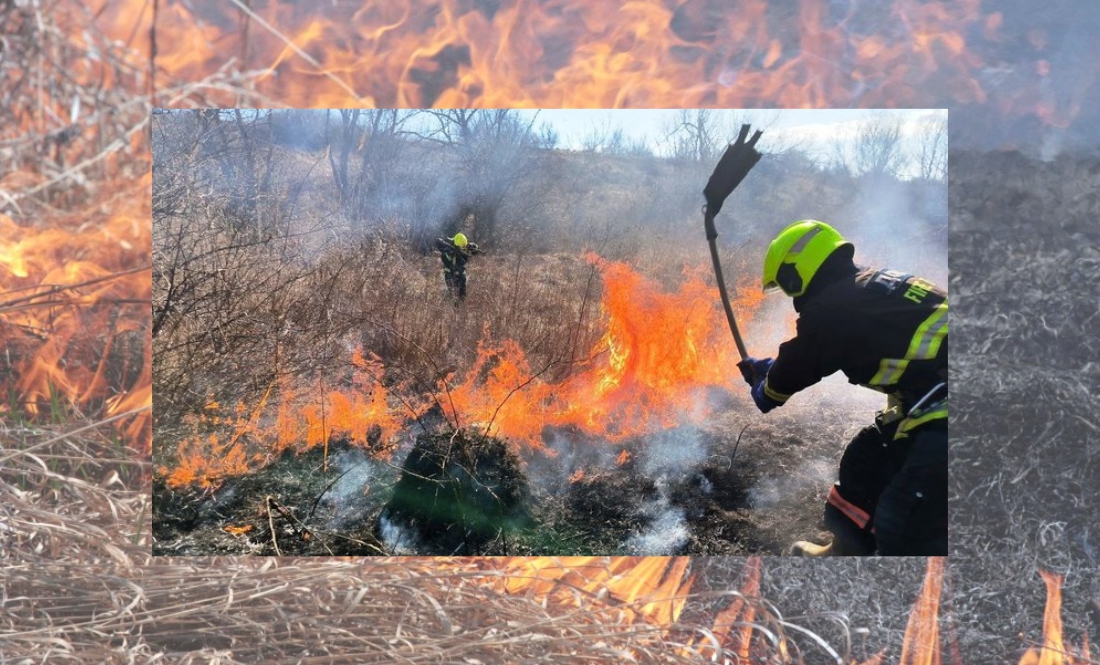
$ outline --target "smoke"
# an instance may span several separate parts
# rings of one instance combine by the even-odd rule
[[[642,513],[650,520],[647,526],[637,533],[631,535],[624,545],[625,554],[632,555],[649,556],[674,554],[680,551],[688,542],[689,533],[685,519],[685,514],[682,508],[671,505],[667,495],[667,479],[662,477],[657,480],[658,494],[656,498],[642,507]]]
[[[640,506],[640,514],[647,518],[646,526],[630,536],[623,547],[627,554],[648,556],[676,554],[688,543],[689,531],[684,508],[671,504],[669,497],[669,484],[690,476],[699,476],[701,490],[708,495],[713,489],[710,481],[697,473],[709,456],[702,430],[697,426],[687,425],[654,434],[646,440],[642,455],[641,469],[647,475],[655,478],[657,493],[654,499]]]
[[[333,511],[325,528],[336,530],[342,529],[360,524],[378,501],[373,498],[374,494],[368,490],[378,474],[375,463],[363,449],[353,447],[340,450],[329,458],[330,474],[337,476],[335,482],[325,493],[321,500],[323,506]]]
[[[793,337],[796,333],[795,322],[797,316],[790,299],[781,293],[772,293],[767,296],[755,314],[745,333],[745,340],[750,355],[759,358],[774,357],[778,351],[778,346],[783,342]],[[737,390],[747,389],[740,376],[730,378]]]
[[[857,194],[835,223],[838,228],[856,247],[856,263],[879,268],[891,268],[918,275],[939,285],[947,285],[947,186],[945,182],[914,192],[915,184],[872,178],[862,178]]]
[[[569,492],[576,486],[569,480],[575,473],[582,472],[590,477],[606,473],[627,474],[637,482],[649,484],[656,489],[651,498],[629,508],[646,525],[625,538],[621,545],[623,552],[636,555],[672,555],[687,545],[690,533],[684,508],[673,504],[669,489],[687,477],[698,478],[701,491],[708,494],[713,490],[709,481],[697,473],[709,457],[703,430],[696,425],[686,425],[654,433],[622,445],[617,445],[568,430],[547,429],[543,436],[543,442],[548,451],[533,452],[528,459],[528,475],[539,493],[556,497]],[[634,458],[624,464],[619,457],[625,449]],[[699,408],[706,408],[701,398]]]
[[[422,548],[414,532],[395,523],[383,515],[379,521],[379,529],[382,541],[386,549],[390,554],[400,556],[417,556],[422,552]]]
[[[817,492],[831,484],[836,477],[836,462],[823,458],[815,458],[807,460],[786,475],[775,477],[766,477],[749,490],[749,505],[755,510],[773,508],[793,496],[799,496],[808,491]]]
[[[557,495],[569,490],[569,479],[578,471],[590,472],[614,468],[617,458],[621,451],[619,447],[572,430],[547,428],[542,435],[545,451],[532,451],[527,461],[529,481],[533,485],[532,489],[551,495]]]
[[[687,425],[660,432],[648,438],[645,445],[642,468],[647,475],[655,476],[661,479],[683,475],[700,466],[706,460],[707,452],[700,427],[692,425]]]
[[[1020,1],[997,8],[1002,22],[992,42],[988,42],[989,53],[988,64],[977,75],[985,96],[984,103],[952,105],[952,149],[984,151],[1014,149],[1030,157],[1052,160],[1065,152],[1095,154],[1100,150],[1100,87],[1096,63],[1100,61],[1100,43],[1095,38],[1100,19],[1096,3],[1062,2],[1054,5]],[[974,34],[975,44],[982,44],[982,35]]]

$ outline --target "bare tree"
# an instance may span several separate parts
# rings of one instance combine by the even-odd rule
[[[349,184],[348,168],[352,152],[357,144],[359,127],[358,118],[362,111],[357,109],[339,111],[339,125],[335,121],[332,112],[325,112],[325,135],[329,161],[340,202],[346,206],[351,196],[351,188]]]
[[[534,119],[525,121],[516,111],[502,109],[488,110],[450,109],[427,112],[436,120],[436,127],[425,137],[449,148],[456,161],[458,201],[452,214],[443,221],[441,232],[452,233],[468,221],[477,231],[480,242],[489,248],[500,242],[500,212],[507,198],[519,182],[537,168],[543,138],[550,138],[533,130]]]
[[[668,155],[675,159],[706,163],[716,162],[728,145],[736,136],[742,124],[750,124],[756,129],[764,130],[768,154],[784,153],[799,147],[799,143],[781,132],[770,131],[778,120],[778,111],[763,115],[757,112],[705,109],[679,110],[672,123],[666,127],[665,149]]]
[[[723,130],[720,112],[710,109],[679,110],[673,125],[667,133],[670,156],[677,159],[698,162],[711,162],[716,160],[727,141],[727,132]]]
[[[917,131],[917,143],[914,153],[914,161],[918,169],[917,173],[920,179],[945,181],[947,174],[948,132],[948,120],[946,114],[938,114],[933,117],[921,122]]]
[[[902,123],[898,116],[887,112],[877,112],[861,122],[857,130],[853,148],[853,171],[858,175],[874,175],[897,176],[905,158],[901,143]]]
[[[585,135],[581,142],[581,147],[583,151],[613,155],[653,156],[653,150],[644,137],[633,138],[628,135],[621,126],[613,125],[609,119],[598,125],[593,124]]]
[[[545,123],[539,128],[538,135],[539,144],[546,150],[552,150],[558,147],[560,138],[558,131],[549,123]]]
[[[328,318],[313,315],[325,298],[321,291],[305,287],[308,280],[319,281],[299,259],[305,240],[315,234],[319,219],[290,219],[295,193],[310,175],[295,172],[287,160],[273,159],[266,143],[267,114],[173,111],[153,115],[153,216],[152,333],[154,353],[154,387],[160,412],[177,414],[200,405],[210,391],[237,397],[247,392],[265,389],[275,377],[295,364],[292,351],[279,346],[279,333],[294,326],[308,326],[315,337],[322,336],[331,324]],[[235,180],[227,183],[224,176],[227,170]]]
[[[413,113],[390,109],[345,109],[335,113],[328,111],[312,112],[324,114],[325,142],[339,200],[349,220],[356,225],[371,216],[374,209],[380,217],[383,211],[378,210],[377,195],[392,183],[392,162],[401,151],[405,133],[404,125]]]

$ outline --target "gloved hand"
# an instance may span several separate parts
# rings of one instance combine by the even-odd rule
[[[774,400],[767,396],[764,391],[764,385],[765,381],[763,378],[751,388],[751,394],[755,403],[762,413],[766,413],[778,406],[782,406],[782,403]]]
[[[774,361],[772,358],[757,359],[751,357],[747,357],[738,363],[737,366],[746,382],[750,387],[754,387],[764,379]]]

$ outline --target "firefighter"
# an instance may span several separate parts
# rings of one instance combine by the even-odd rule
[[[826,546],[799,540],[790,553],[802,556],[853,555],[947,555],[947,424],[948,304],[946,292],[924,279],[897,271],[858,267],[853,261],[854,247],[827,223],[804,219],[788,226],[771,243],[763,266],[764,291],[781,290],[792,298],[798,317],[796,336],[780,345],[775,360],[747,358],[738,364],[759,409],[765,413],[786,403],[791,396],[839,370],[852,382],[887,394],[887,408],[849,442],[840,461],[839,479],[830,490],[823,520],[834,538]]]
[[[437,238],[436,247],[441,253],[445,282],[451,296],[456,298],[456,304],[466,298],[466,264],[471,256],[480,253],[477,243],[471,243],[463,233],[459,232],[451,238]]]

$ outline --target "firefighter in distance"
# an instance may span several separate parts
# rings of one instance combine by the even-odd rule
[[[456,303],[463,301],[467,293],[466,265],[470,257],[481,252],[476,243],[469,242],[465,234],[460,232],[451,238],[437,238],[435,247],[440,251],[446,286],[451,296],[456,299]]]

